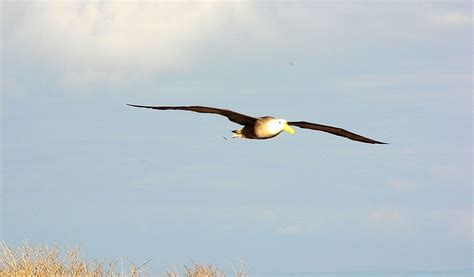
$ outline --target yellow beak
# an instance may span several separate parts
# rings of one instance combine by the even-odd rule
[[[284,126],[283,126],[285,131],[291,134],[293,134],[296,132],[286,123],[285,122]]]

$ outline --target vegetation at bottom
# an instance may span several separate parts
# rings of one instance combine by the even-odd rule
[[[146,268],[149,260],[137,266],[131,262],[124,263],[122,259],[116,260],[105,258],[101,260],[96,260],[88,261],[82,257],[80,247],[76,247],[72,248],[68,247],[62,252],[58,244],[54,244],[52,247],[44,245],[33,247],[27,241],[21,246],[14,249],[2,241],[0,244],[0,276],[88,276],[135,276],[155,276],[176,277],[180,276],[193,277],[221,277],[226,275],[213,265],[205,265],[193,262],[191,265],[164,271],[163,273],[153,274],[147,272]],[[233,269],[235,277],[242,277],[247,276],[242,263],[239,269]]]

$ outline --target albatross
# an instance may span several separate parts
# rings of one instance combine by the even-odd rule
[[[273,138],[284,131],[294,135],[295,131],[289,126],[295,126],[301,128],[321,131],[329,133],[356,141],[373,144],[388,144],[383,142],[378,141],[353,133],[341,128],[319,124],[303,121],[288,121],[284,119],[276,118],[271,116],[255,117],[249,116],[226,109],[222,109],[202,106],[151,106],[128,104],[126,105],[139,108],[144,108],[160,110],[181,110],[202,113],[217,114],[226,117],[231,121],[244,126],[241,129],[233,130],[232,138],[255,139],[259,139],[260,140]]]

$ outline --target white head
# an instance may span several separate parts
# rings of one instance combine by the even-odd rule
[[[267,125],[267,130],[272,133],[277,134],[283,131],[285,131],[291,134],[294,134],[295,132],[288,124],[288,123],[285,119],[281,119],[273,118],[267,122],[266,127]]]

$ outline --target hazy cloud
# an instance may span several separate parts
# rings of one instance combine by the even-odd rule
[[[299,227],[295,225],[286,225],[288,226],[283,226],[278,228],[276,231],[279,235],[288,236],[296,235],[300,233],[301,231],[300,227]]]
[[[394,227],[401,227],[406,225],[407,221],[405,217],[400,210],[387,208],[381,208],[373,210],[369,213],[368,218],[369,222],[377,226]]]
[[[439,180],[441,180],[445,182],[445,183],[449,185],[463,179],[467,175],[464,173],[468,172],[472,165],[470,164],[463,164],[459,166],[455,165],[446,164],[442,164],[431,167],[431,172],[432,176]]]
[[[430,213],[425,216],[425,220],[432,223],[440,226],[444,226],[447,230],[447,235],[453,239],[472,240],[472,229],[473,225],[472,218],[472,210],[466,209],[440,209],[438,210],[434,210]]]
[[[449,25],[465,25],[472,24],[472,16],[465,14],[457,13],[453,12],[451,13],[447,13],[433,16],[430,18],[432,22],[440,24]]]
[[[275,221],[277,217],[275,212],[274,210],[269,208],[266,208],[257,212],[259,212],[259,217],[266,222],[273,222]]]
[[[396,190],[399,191],[404,192],[409,191],[416,187],[417,186],[413,183],[405,180],[395,179],[390,182],[390,186]]]

